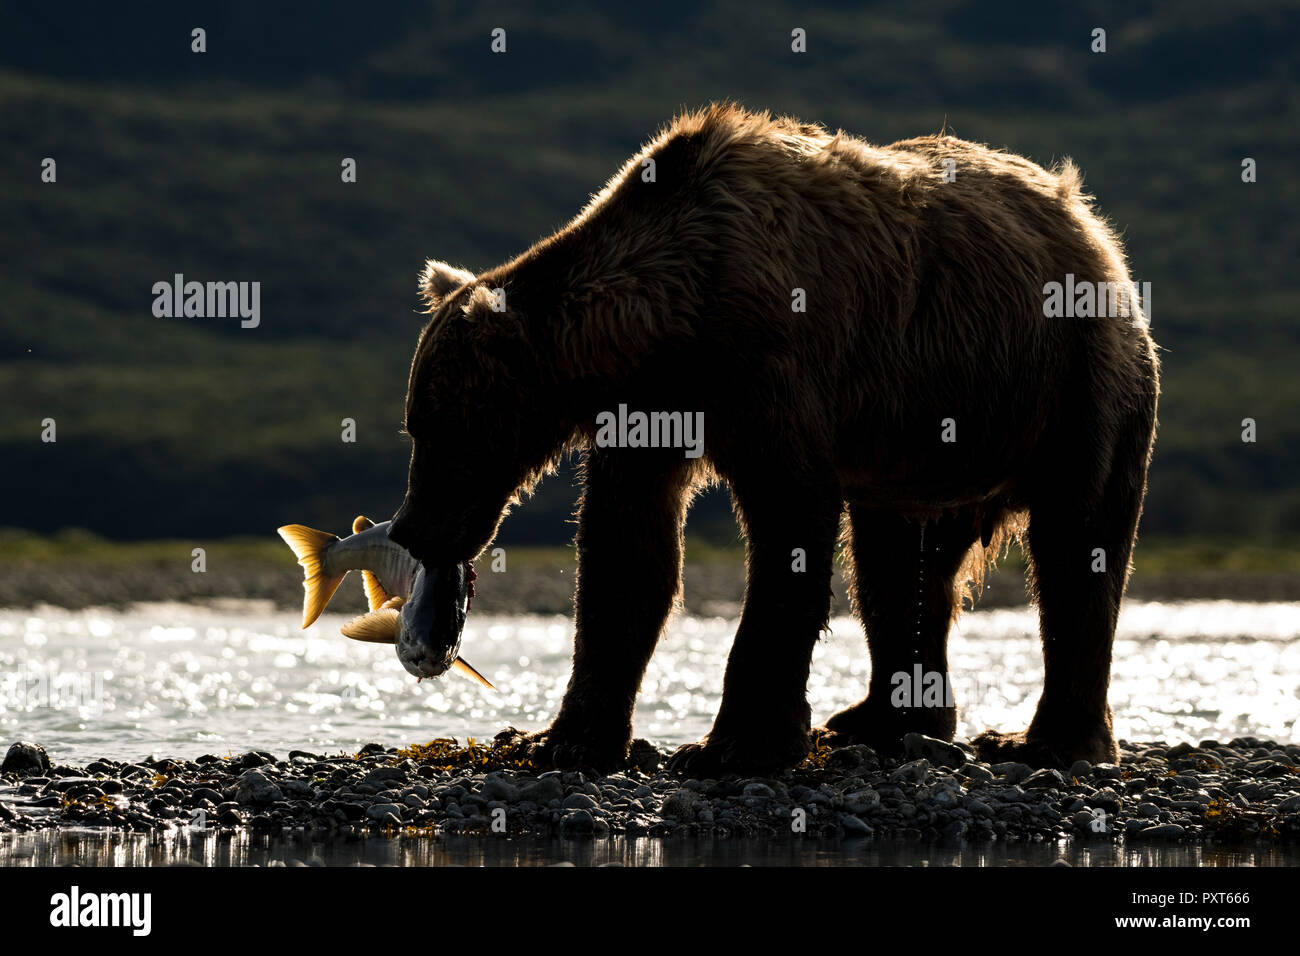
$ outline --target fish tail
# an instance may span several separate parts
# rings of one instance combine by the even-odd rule
[[[316,621],[343,580],[347,572],[336,574],[326,574],[322,559],[324,551],[339,540],[338,536],[301,525],[287,525],[276,530],[293,551],[304,571],[304,582],[303,629],[307,628]]]

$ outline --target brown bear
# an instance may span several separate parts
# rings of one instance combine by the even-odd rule
[[[1072,163],[1050,172],[1025,159],[941,134],[880,147],[816,126],[724,104],[679,116],[625,165],[573,221],[511,261],[477,276],[431,261],[420,280],[431,318],[420,337],[410,372],[405,423],[413,445],[407,493],[390,535],[429,565],[471,560],[492,541],[507,508],[568,450],[584,451],[577,535],[576,639],[571,678],[554,723],[530,738],[536,758],[558,766],[610,769],[626,760],[639,681],[680,591],[685,516],[692,497],[711,481],[727,484],[747,545],[747,588],[714,727],[704,740],[679,748],[669,766],[694,775],[771,770],[799,762],[809,751],[811,726],[806,687],[813,646],[828,622],[836,541],[842,542],[852,606],[865,628],[872,670],[866,699],[828,719],[834,738],[894,751],[909,731],[952,740],[957,714],[948,693],[929,701],[894,697],[899,676],[921,672],[947,686],[946,640],[964,581],[979,574],[1006,536],[1021,532],[1040,620],[1046,679],[1035,717],[1023,733],[984,732],[973,742],[983,758],[1045,765],[1117,759],[1107,694],[1114,633],[1143,497],[1156,417],[1159,363],[1138,302],[1100,317],[1051,315],[1049,284],[1132,290],[1116,235],[1092,211]],[[621,408],[704,415],[703,452],[598,440],[597,417]]]

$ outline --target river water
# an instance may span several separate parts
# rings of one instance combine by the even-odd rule
[[[571,623],[563,617],[470,617],[461,653],[497,686],[495,693],[454,675],[418,683],[402,669],[390,647],[351,642],[337,633],[343,617],[326,614],[310,630],[299,630],[297,615],[249,601],[212,606],[149,604],[123,610],[0,610],[0,742],[23,738],[42,742],[56,762],[82,764],[100,756],[134,760],[152,754],[184,758],[262,748],[282,759],[291,748],[319,752],[355,751],[369,741],[394,746],[443,736],[488,738],[505,726],[541,728],[555,712],[566,683],[572,646]],[[1300,725],[1300,604],[1208,602],[1126,604],[1119,626],[1110,698],[1119,738],[1176,742],[1249,735],[1295,743]],[[1042,669],[1034,612],[1026,608],[968,612],[954,627],[949,654],[962,740],[987,727],[1018,730],[1029,721],[1041,685]],[[636,732],[667,749],[707,733],[718,705],[724,666],[735,624],[731,619],[674,617],[649,667],[636,712]],[[864,638],[852,618],[838,618],[815,652],[809,691],[815,722],[862,698],[869,669]]]
[[[498,687],[494,693],[455,676],[418,683],[401,668],[391,648],[348,641],[337,633],[345,618],[329,614],[303,632],[295,614],[244,600],[214,605],[148,604],[125,610],[0,610],[0,743],[22,738],[42,742],[55,762],[83,764],[101,756],[134,761],[151,754],[182,758],[262,749],[283,759],[290,749],[351,753],[371,741],[393,746],[445,736],[487,738],[508,724],[527,729],[543,726],[555,712],[569,673],[571,625],[564,617],[470,617],[461,652]],[[1266,847],[1007,845],[947,847],[866,841],[610,838],[595,840],[384,837],[324,840],[300,833],[274,837],[244,832],[139,834],[72,829],[0,835],[0,866],[53,865],[146,866],[177,863],[211,866],[288,865],[534,865],[550,863],[656,865],[861,865],[986,866],[1045,865],[1062,858],[1077,866],[1294,866],[1294,854]],[[1251,735],[1290,743],[1300,736],[1300,604],[1204,602],[1127,604],[1120,620],[1110,698],[1120,738],[1174,742]],[[963,740],[987,727],[1021,728],[1031,717],[1043,676],[1034,613],[1024,608],[967,612],[954,627],[949,657]],[[716,709],[735,620],[681,616],[674,618],[647,672],[636,716],[636,732],[666,749],[706,734]],[[809,694],[816,721],[861,698],[869,671],[864,639],[854,620],[839,617],[815,651]]]

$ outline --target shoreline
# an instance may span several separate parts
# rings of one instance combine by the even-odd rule
[[[799,768],[765,776],[690,780],[663,771],[664,754],[642,739],[635,742],[627,769],[607,776],[533,767],[508,728],[489,745],[462,746],[450,738],[398,749],[369,744],[356,754],[323,755],[294,750],[283,757],[257,750],[227,757],[208,754],[191,761],[152,756],[135,763],[102,759],[78,767],[52,763],[39,746],[18,742],[9,748],[0,777],[0,834],[93,827],[126,832],[156,832],[187,828],[222,832],[303,833],[346,838],[367,835],[569,837],[705,835],[725,839],[789,835],[967,845],[1061,842],[1068,844],[1226,844],[1274,847],[1300,844],[1300,747],[1247,737],[1188,744],[1122,742],[1118,765],[1077,763],[1065,772],[1013,763],[987,764],[974,759],[971,747],[909,734],[903,756],[882,758],[869,747],[817,748]]]
[[[202,602],[234,598],[272,601],[278,609],[301,608],[303,578],[296,564],[245,564],[230,570],[213,569],[200,574],[168,564],[70,561],[58,564],[19,561],[0,564],[0,608],[24,609],[47,605],[73,610],[94,607],[126,607],[132,604],[163,601]],[[1300,602],[1300,574],[1281,571],[1270,572],[1198,570],[1136,573],[1130,578],[1126,598],[1140,601],[1220,600]],[[493,614],[572,614],[574,566],[549,564],[524,565],[497,576],[485,568],[480,572],[473,610]],[[683,576],[683,604],[688,613],[704,616],[738,617],[745,587],[743,563],[716,561],[687,564]],[[975,609],[1018,607],[1027,604],[1023,573],[1013,567],[989,573]],[[331,610],[347,614],[367,611],[359,580],[347,580],[330,603]],[[837,571],[832,581],[832,615],[850,613],[843,577]]]

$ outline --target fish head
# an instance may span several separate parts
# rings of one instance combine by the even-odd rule
[[[395,644],[397,655],[404,668],[413,675],[422,678],[440,676],[452,667],[458,658],[469,602],[470,570],[467,564],[459,563],[437,567],[420,566],[416,574],[410,598],[403,604]]]

